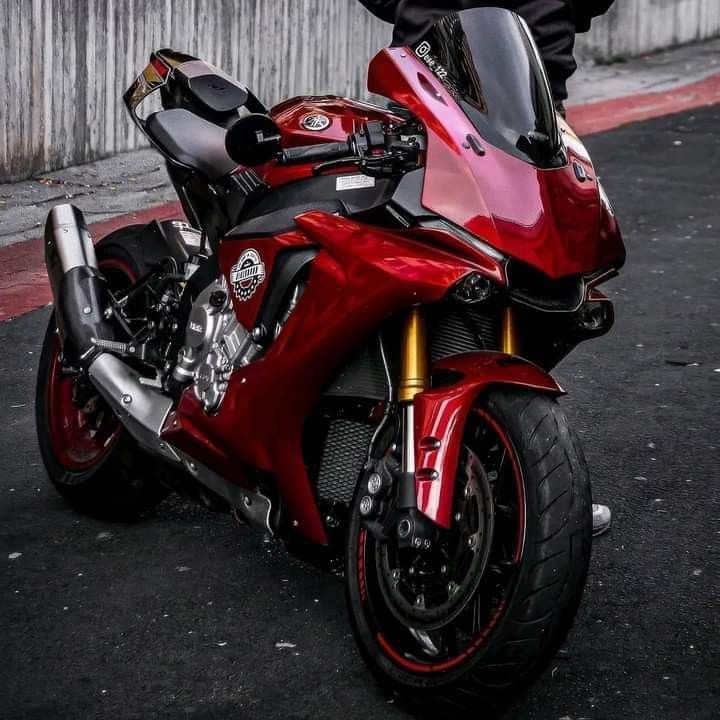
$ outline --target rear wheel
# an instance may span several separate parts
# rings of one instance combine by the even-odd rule
[[[567,635],[581,597],[590,558],[592,521],[590,487],[586,465],[578,442],[555,400],[526,391],[499,390],[491,392],[473,411],[465,428],[463,450],[457,476],[452,528],[442,533],[430,552],[398,548],[393,540],[381,544],[362,526],[357,497],[349,528],[346,562],[347,595],[355,635],[365,659],[381,680],[412,703],[433,703],[472,712],[474,717],[490,717],[540,673]]]
[[[128,520],[155,506],[166,496],[167,492],[154,478],[154,465],[138,448],[83,372],[68,365],[64,360],[54,314],[50,318],[40,358],[36,394],[36,426],[41,455],[50,479],[56,488],[71,505],[84,512],[105,518]],[[98,262],[112,292],[119,292],[127,288],[146,272],[136,241],[136,229],[124,228],[101,240],[96,247]]]

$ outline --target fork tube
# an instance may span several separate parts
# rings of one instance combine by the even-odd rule
[[[415,395],[427,389],[429,385],[429,369],[426,324],[419,307],[415,307],[410,310],[403,329],[401,375],[398,400],[402,403],[412,403]]]
[[[503,310],[502,327],[502,352],[507,354],[514,355],[518,354],[518,347],[516,326],[514,310],[510,305]]]
[[[427,335],[425,321],[420,308],[416,307],[409,312],[403,331],[401,374],[398,396],[402,411],[402,478],[399,507],[412,508],[417,506],[415,480],[414,396],[429,387],[429,369]]]

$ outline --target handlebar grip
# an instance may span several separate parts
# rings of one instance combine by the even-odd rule
[[[319,162],[347,157],[354,154],[351,149],[349,142],[336,142],[289,148],[283,151],[282,156],[283,163],[288,164],[314,163]]]

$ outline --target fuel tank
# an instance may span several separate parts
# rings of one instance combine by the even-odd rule
[[[402,119],[384,108],[366,103],[336,96],[309,96],[292,98],[277,105],[271,109],[270,114],[281,130],[283,147],[288,148],[325,143],[346,141],[349,134],[361,132],[364,123],[371,121],[392,122],[399,123]],[[276,163],[271,163],[255,170],[265,182],[274,187],[305,178],[312,177],[313,164],[284,166]],[[338,168],[338,172],[347,170],[347,168]]]
[[[284,148],[321,143],[344,141],[349,134],[360,132],[364,123],[371,121],[396,122],[400,119],[382,107],[335,96],[313,96],[309,97],[298,97],[282,102],[271,109],[270,114],[281,130]]]

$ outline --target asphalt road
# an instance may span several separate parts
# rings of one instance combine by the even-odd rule
[[[550,719],[719,718],[720,706],[718,547],[720,540],[720,226],[720,109],[708,109],[640,124],[590,139],[589,146],[625,229],[629,252],[628,268],[608,287],[617,305],[618,321],[613,334],[579,349],[557,372],[569,393],[564,405],[581,433],[593,473],[596,498],[611,501],[616,518],[612,533],[596,542],[587,592],[573,632],[549,671],[508,717]],[[36,447],[33,416],[35,366],[47,310],[0,325],[0,452],[4,469],[0,478],[0,717],[5,719],[96,718],[402,718],[408,716],[378,690],[353,646],[340,584],[234,523],[174,498],[161,506],[156,516],[133,526],[108,525],[75,514],[48,486]]]

